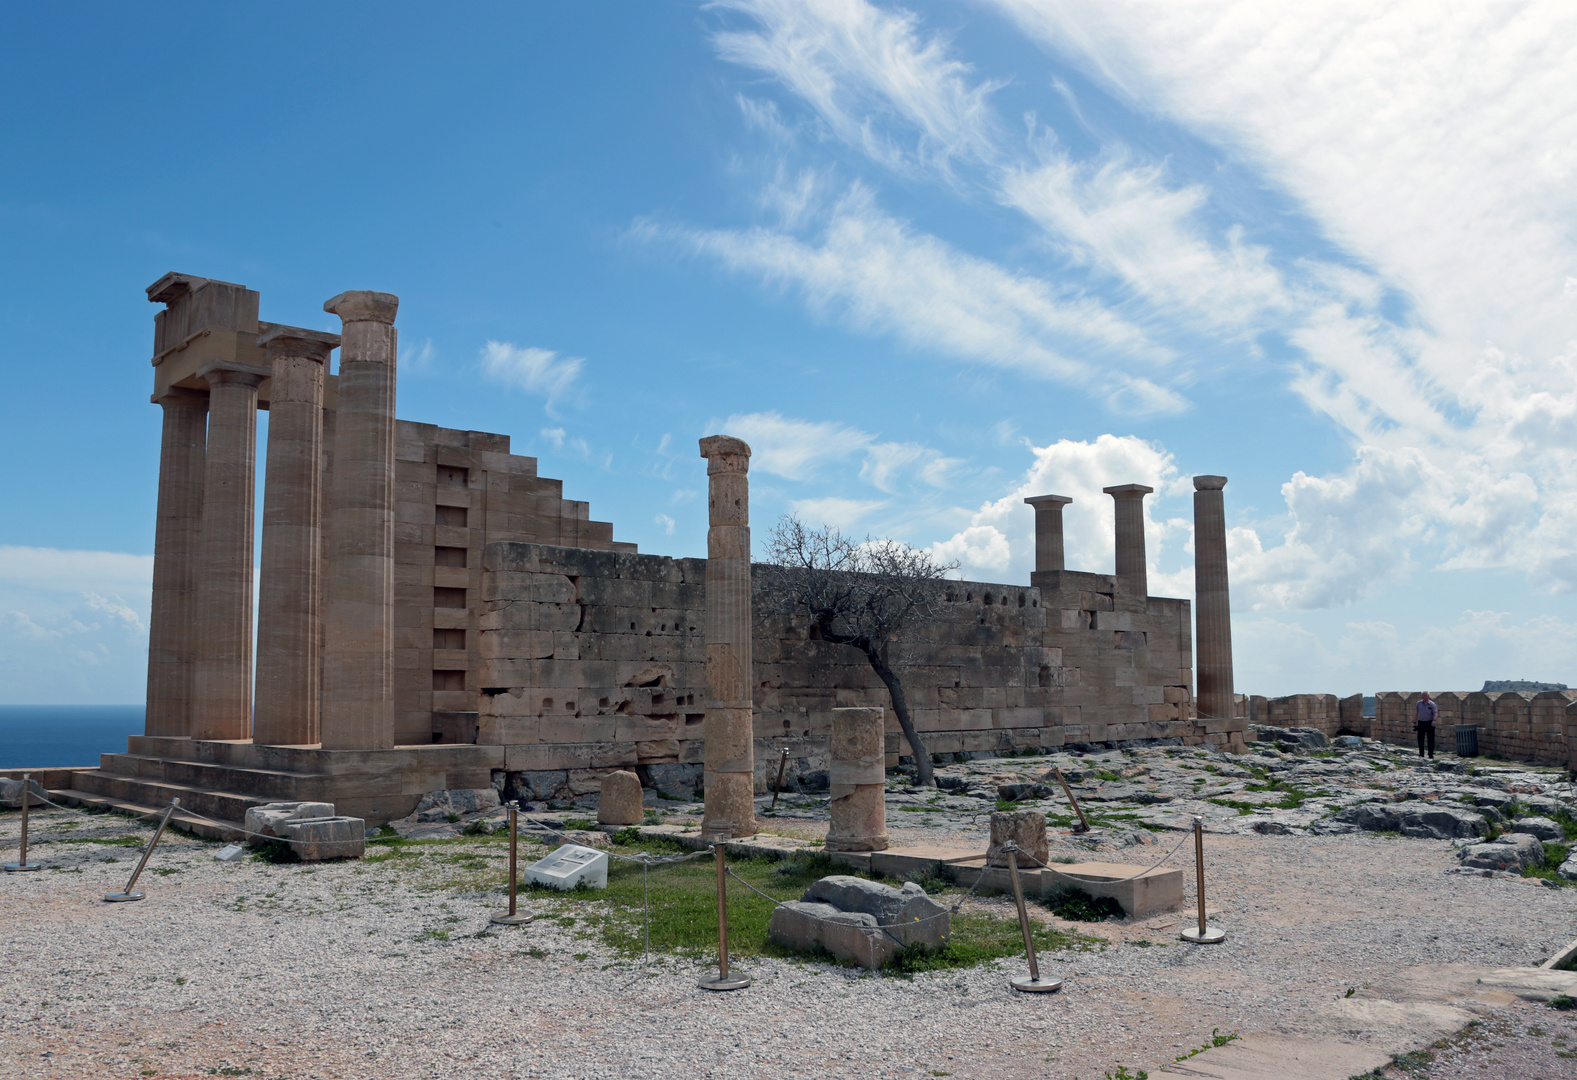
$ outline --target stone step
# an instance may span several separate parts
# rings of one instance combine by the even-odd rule
[[[187,785],[198,788],[257,796],[269,801],[297,801],[311,798],[317,789],[303,793],[302,784],[316,784],[327,778],[320,775],[174,759],[131,753],[102,754],[99,773],[155,782]]]
[[[158,807],[75,789],[50,789],[49,798],[63,805],[97,808],[155,821],[168,806],[168,802]],[[240,828],[220,824],[177,811],[171,818],[170,826],[201,837],[232,841],[244,841],[246,837]]]
[[[269,796],[259,796],[214,789],[195,785],[129,777],[94,770],[75,774],[73,784],[74,791],[136,806],[161,810],[169,805],[172,798],[179,798],[183,807],[196,813],[238,824],[244,820],[247,808],[278,800]]]

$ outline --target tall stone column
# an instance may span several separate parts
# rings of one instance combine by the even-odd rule
[[[704,807],[703,834],[755,835],[754,796],[751,596],[748,482],[750,448],[741,440],[726,436],[713,436],[700,440],[700,455],[708,460],[709,504],[708,559],[706,574],[707,701],[705,714]]]
[[[1143,601],[1148,595],[1143,504],[1143,496],[1153,492],[1153,488],[1137,484],[1103,487],[1103,491],[1114,498],[1115,533],[1115,569],[1120,592]]]
[[[1194,476],[1194,534],[1196,581],[1195,592],[1197,709],[1202,718],[1233,719],[1235,706],[1226,538],[1223,488],[1228,479],[1221,476]]]
[[[253,556],[257,389],[264,376],[256,371],[218,367],[203,372],[210,386],[198,586],[197,648],[192,735],[200,739],[242,740],[250,737],[252,673]]]
[[[885,819],[885,791],[884,708],[833,708],[830,748],[830,823],[824,846],[827,851],[884,851],[889,845]]]
[[[145,735],[188,738],[192,733],[192,702],[197,641],[195,624],[198,608],[198,570],[201,541],[208,399],[202,392],[171,388],[155,399],[164,411],[158,486],[152,596],[149,627],[149,651]]]
[[[393,294],[352,290],[326,301],[324,310],[339,315],[343,322],[330,502],[329,538],[326,583],[321,742],[323,749],[358,750],[390,749],[394,744],[393,694],[394,456],[397,339],[393,325],[399,301]]]
[[[321,472],[324,376],[329,353],[339,341],[335,335],[273,325],[257,339],[269,358],[272,376],[263,517],[253,742],[272,746],[318,743],[320,714]]]
[[[1056,495],[1045,495],[1023,499],[1025,503],[1032,506],[1035,512],[1035,573],[1065,570],[1064,539],[1062,513],[1063,506],[1071,502],[1072,498]]]

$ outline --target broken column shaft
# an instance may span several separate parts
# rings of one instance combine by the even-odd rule
[[[824,846],[827,851],[884,851],[889,845],[885,822],[885,797],[884,708],[833,708],[830,748],[830,823]]]
[[[1227,477],[1202,475],[1194,477],[1194,537],[1196,580],[1195,588],[1197,709],[1202,718],[1232,719],[1235,714],[1235,706],[1226,538],[1223,490]]]
[[[1044,495],[1024,499],[1025,503],[1032,506],[1035,512],[1035,573],[1065,570],[1065,559],[1062,508],[1073,500],[1069,497],[1054,495]]]

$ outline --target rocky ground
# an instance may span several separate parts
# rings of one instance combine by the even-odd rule
[[[983,847],[990,813],[1001,800],[1044,809],[1053,820],[1054,852],[1076,857],[1087,847],[1138,848],[1121,862],[1158,859],[1197,813],[1208,821],[1209,903],[1228,941],[1204,948],[1178,942],[1179,915],[1068,925],[1040,907],[1034,917],[1101,936],[1106,949],[1043,957],[1043,969],[1067,982],[1056,996],[1018,996],[1006,987],[1022,960],[900,979],[803,961],[751,958],[752,988],[719,997],[695,988],[702,960],[618,956],[576,920],[569,902],[531,898],[522,905],[542,916],[527,928],[491,928],[486,917],[501,906],[501,846],[472,836],[443,837],[357,862],[298,865],[216,862],[217,845],[179,836],[153,856],[141,904],[105,905],[102,893],[121,887],[148,829],[121,817],[42,812],[35,855],[51,869],[0,879],[0,1075],[51,1077],[602,1077],[814,1076],[1101,1077],[1159,1070],[1219,1034],[1335,1040],[1361,1051],[1419,1050],[1478,1016],[1485,1038],[1390,1075],[1562,1078],[1571,1035],[1569,1018],[1495,992],[1445,1006],[1396,1003],[1398,971],[1529,970],[1577,935],[1577,890],[1493,869],[1459,872],[1474,835],[1441,837],[1463,813],[1504,829],[1535,817],[1560,818],[1577,793],[1556,773],[1485,761],[1425,763],[1374,743],[1346,747],[1290,746],[1235,758],[1182,748],[953,762],[940,769],[943,792],[891,783],[888,824],[896,846],[933,843]],[[805,792],[760,805],[768,829],[809,838],[825,831],[825,797]],[[496,808],[433,805],[423,826],[456,832],[501,818]],[[1092,834],[1072,835],[1051,766],[1057,763],[1097,824]],[[0,812],[0,848],[14,848],[18,814]],[[575,809],[539,806],[533,815],[574,824]],[[970,907],[1009,916],[1009,900],[983,896]],[[689,805],[663,801],[664,816],[684,821]],[[1170,864],[1192,870],[1186,845]]]

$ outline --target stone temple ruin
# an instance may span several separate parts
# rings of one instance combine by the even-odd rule
[[[150,809],[177,797],[197,812],[239,823],[249,807],[272,801],[321,800],[375,824],[408,815],[426,792],[490,787],[543,799],[595,793],[604,773],[629,769],[651,788],[708,792],[709,817],[738,836],[754,829],[749,805],[787,747],[793,778],[826,771],[833,708],[887,706],[884,687],[855,651],[813,639],[805,625],[751,619],[746,445],[723,436],[703,440],[712,490],[708,560],[640,554],[510,448],[507,436],[396,419],[396,296],[347,291],[323,305],[343,320],[339,335],[260,320],[260,294],[239,285],[172,272],[147,289],[156,304],[153,401],[164,410],[145,735],[57,786],[77,802]],[[1174,741],[1242,752],[1247,721],[1234,706],[1221,477],[1195,477],[1199,543],[1198,698],[1190,602],[1147,595],[1142,485],[1113,486],[1116,573],[1079,572],[1064,567],[1060,496],[1035,497],[1036,565],[1028,585],[952,582],[942,627],[911,648],[904,676],[916,723],[933,754],[994,755],[1044,748]],[[270,411],[253,656],[253,528],[258,408]],[[891,720],[883,749],[890,768],[909,752]]]

